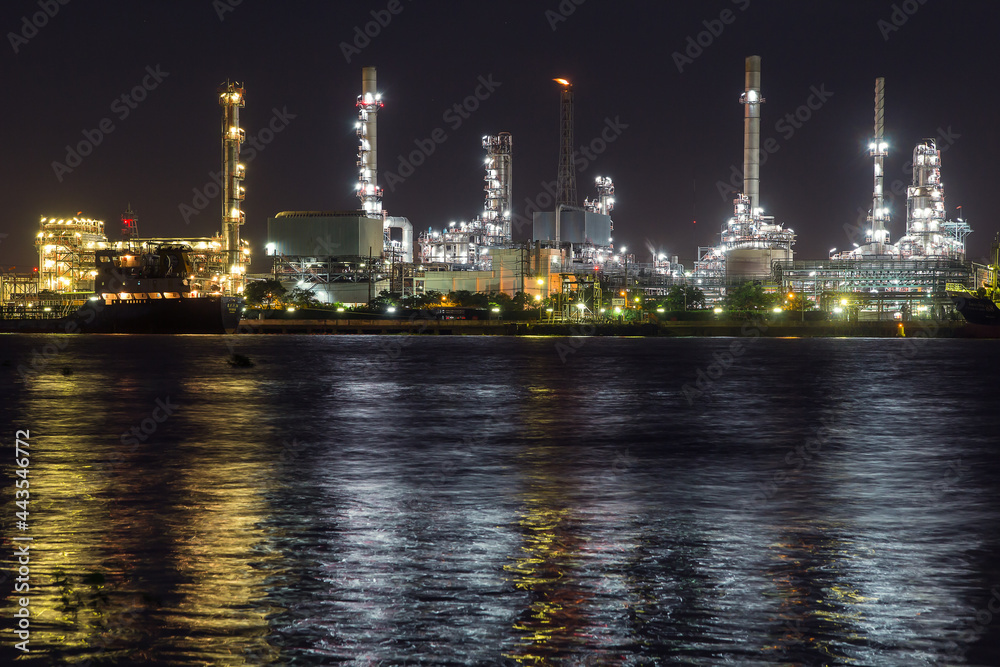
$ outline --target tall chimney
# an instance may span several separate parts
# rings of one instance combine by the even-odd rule
[[[745,106],[744,125],[744,183],[743,192],[749,199],[751,216],[755,216],[759,206],[760,126],[760,104],[766,100],[761,96],[760,83],[761,60],[760,56],[749,56],[745,62],[745,90],[739,101]]]
[[[577,207],[577,189],[576,174],[574,162],[574,144],[573,92],[572,85],[567,79],[553,79],[562,86],[560,109],[560,148],[557,177],[557,191],[556,206],[562,204],[573,207]]]

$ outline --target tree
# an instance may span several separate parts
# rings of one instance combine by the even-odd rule
[[[305,308],[314,307],[320,305],[319,301],[312,290],[296,287],[289,292],[285,300],[299,308]]]
[[[725,308],[732,313],[748,316],[758,313],[767,312],[775,301],[774,295],[765,293],[761,282],[754,281],[744,283],[728,290],[725,300]]]
[[[666,297],[664,303],[664,308],[669,311],[676,311],[698,309],[704,308],[705,304],[705,296],[701,289],[688,285],[676,285],[671,288]]]
[[[258,306],[271,306],[280,301],[286,295],[287,291],[278,280],[269,279],[271,280],[256,281],[248,283],[244,290],[244,297],[249,305]]]

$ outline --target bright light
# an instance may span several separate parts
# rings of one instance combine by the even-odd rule
[[[541,298],[543,298],[539,295],[535,295],[534,297],[535,301],[541,301]]]
[[[337,309],[336,307],[336,312],[343,312],[346,310],[342,307],[338,307]]]
[[[620,314],[621,312],[621,307],[617,306],[613,309],[616,314]]]
[[[288,306],[287,309],[288,312],[293,312],[295,311],[295,307],[293,306]]]
[[[567,79],[563,78],[555,78],[552,80],[566,87],[571,87],[571,84]]]
[[[491,309],[493,313],[498,313],[500,312],[500,308],[499,307],[495,307]]]
[[[773,308],[773,312],[778,313],[782,312],[782,308],[777,306]]]
[[[840,303],[843,307],[844,306],[848,305],[848,299],[844,298],[843,297],[840,301]]]
[[[537,284],[541,287],[544,283],[544,279],[542,278],[538,278],[537,280]]]
[[[553,308],[547,308],[546,311],[547,313],[551,313],[553,312]]]
[[[387,308],[387,312],[389,313],[393,313],[396,312],[396,308],[392,306],[391,306]]]
[[[266,245],[266,253],[269,255],[273,255],[274,251],[275,251],[276,245],[275,243],[269,243],[267,244]]]
[[[724,310],[720,307],[715,307],[713,311],[717,315],[722,313],[723,311]]]
[[[658,307],[656,310],[656,312],[660,313],[664,313],[665,311],[666,310],[662,307]]]
[[[582,311],[584,308],[585,310],[585,304],[581,303],[577,303],[576,305],[578,309]]]
[[[833,309],[833,311],[834,313],[839,314],[843,312],[843,308],[842,308],[839,306],[838,306]]]
[[[637,303],[640,302],[640,297],[637,297],[633,300]]]

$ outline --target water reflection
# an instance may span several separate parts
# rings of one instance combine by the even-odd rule
[[[760,341],[696,406],[688,406],[677,386],[715,352],[712,341],[589,340],[564,364],[549,341],[416,339],[389,369],[369,362],[378,345],[360,338],[247,338],[255,369],[230,369],[225,344],[213,337],[147,339],[80,337],[60,357],[75,370],[65,377],[56,366],[0,405],[17,428],[32,428],[32,531],[39,587],[32,591],[34,664],[116,661],[120,664],[546,664],[997,664],[997,624],[970,626],[1000,580],[997,501],[992,380],[978,378],[961,346],[936,362],[960,369],[927,383],[935,365],[917,360],[901,380],[878,366],[886,356],[883,341]],[[158,400],[169,397],[178,410],[133,445],[120,436],[150,418]],[[809,460],[787,459],[825,422],[831,430]],[[819,353],[823,388],[811,386],[799,369]],[[935,406],[952,413],[968,405],[960,423],[942,419]],[[745,395],[746,369],[753,368],[756,394]],[[4,494],[0,507],[10,516],[14,494]],[[11,571],[10,549],[2,554],[4,573]],[[914,405],[897,397],[910,390]]]

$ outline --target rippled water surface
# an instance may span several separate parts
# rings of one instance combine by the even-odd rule
[[[34,664],[240,665],[244,664],[891,665],[1000,665],[1000,345],[997,341],[821,339],[661,339],[320,336],[241,337],[235,347],[256,365],[238,369],[227,364],[231,339],[209,336],[6,336],[0,336],[4,437],[3,655]],[[30,514],[26,532],[15,527],[14,431],[30,429]],[[30,536],[30,593],[12,594],[17,565],[13,537]],[[30,594],[30,654],[13,649],[16,599]]]

